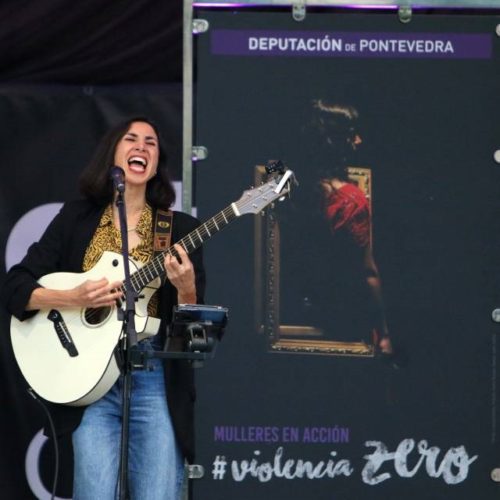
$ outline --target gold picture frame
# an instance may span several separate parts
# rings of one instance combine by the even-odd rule
[[[256,218],[254,240],[255,270],[255,328],[259,334],[266,337],[269,352],[278,353],[325,355],[337,356],[372,357],[376,354],[374,343],[359,342],[349,342],[323,339],[323,332],[312,325],[299,325],[281,324],[280,319],[280,228],[279,219],[275,208],[272,204],[260,216]],[[348,167],[348,176],[365,194],[371,207],[372,194],[371,169],[362,167]],[[258,185],[266,180],[266,171],[264,166],[255,166],[255,184]]]

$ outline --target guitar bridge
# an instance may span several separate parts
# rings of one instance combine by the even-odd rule
[[[49,311],[47,318],[54,323],[54,328],[63,348],[67,351],[70,357],[75,357],[79,354],[67,327],[59,311],[53,309]]]

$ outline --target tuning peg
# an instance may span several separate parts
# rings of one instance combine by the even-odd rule
[[[266,168],[266,172],[269,174],[276,172],[283,174],[286,169],[286,168],[282,161],[280,160],[269,160],[265,168]]]

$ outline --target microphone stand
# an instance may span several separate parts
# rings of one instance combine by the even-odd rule
[[[135,304],[138,294],[133,288],[131,283],[130,276],[127,223],[125,206],[123,198],[125,187],[123,183],[116,187],[118,192],[115,204],[118,210],[122,243],[122,250],[124,269],[125,307],[125,311],[118,309],[118,317],[123,323],[123,334],[119,348],[121,353],[122,365],[121,369],[123,377],[122,410],[122,421],[121,444],[119,474],[119,500],[126,500],[128,491],[128,457],[129,435],[130,402],[131,398],[131,375],[132,371],[131,352],[132,348],[137,345],[137,334],[135,326]]]

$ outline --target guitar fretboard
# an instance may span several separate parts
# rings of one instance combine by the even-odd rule
[[[178,241],[177,244],[181,245],[188,254],[200,247],[203,243],[238,217],[239,213],[235,204],[231,204]],[[165,255],[168,254],[173,256],[177,255],[176,249],[172,246],[164,252],[157,255],[147,264],[135,272],[131,276],[131,284],[135,291],[138,292],[155,279],[159,277],[163,278],[165,274],[164,261]]]

